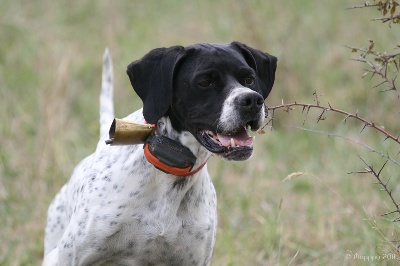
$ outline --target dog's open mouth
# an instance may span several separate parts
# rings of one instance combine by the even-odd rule
[[[235,131],[230,133],[216,133],[212,131],[208,130],[197,130],[196,136],[200,143],[207,149],[213,153],[220,155],[226,159],[231,160],[246,160],[252,155],[254,138],[248,134],[248,127],[245,126]]]

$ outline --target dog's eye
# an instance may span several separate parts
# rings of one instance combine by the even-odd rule
[[[246,77],[244,81],[246,85],[252,85],[253,84],[255,80],[254,77]]]
[[[200,87],[202,87],[206,88],[211,86],[212,84],[210,80],[203,80],[197,83]]]

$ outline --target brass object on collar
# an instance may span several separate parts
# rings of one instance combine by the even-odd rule
[[[149,135],[155,133],[155,126],[150,124],[143,124],[135,122],[115,118],[110,128],[109,135],[109,139],[105,141],[107,145],[108,144],[112,146],[117,145],[133,145],[140,144],[144,144]]]

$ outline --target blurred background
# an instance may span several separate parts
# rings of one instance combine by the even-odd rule
[[[362,77],[365,66],[350,60],[354,55],[344,46],[368,47],[370,38],[374,40],[376,50],[391,52],[400,39],[399,27],[370,21],[381,14],[375,9],[345,10],[349,7],[363,4],[363,0],[243,1],[185,1],[177,0],[155,1],[87,1],[48,0],[26,1],[1,0],[0,8],[0,137],[0,265],[38,265],[42,262],[44,230],[47,208],[56,193],[69,178],[74,166],[95,149],[99,130],[98,115],[102,60],[105,47],[109,47],[113,58],[115,81],[115,109],[117,117],[123,117],[141,107],[141,102],[132,89],[125,71],[127,65],[154,48],[175,45],[188,45],[199,42],[225,43],[237,40],[274,55],[279,59],[275,86],[266,102],[269,107],[291,102],[315,103],[313,94],[316,90],[322,104],[346,110],[380,123],[396,135],[400,132],[398,97],[391,92],[381,93],[372,87],[381,81]],[[368,257],[393,253],[391,243],[398,238],[398,225],[379,216],[393,208],[387,194],[379,190],[373,176],[347,173],[363,170],[365,166],[360,157],[378,169],[384,162],[380,155],[340,138],[303,130],[298,127],[327,132],[365,143],[384,153],[389,152],[398,160],[398,148],[369,128],[360,133],[363,125],[354,121],[341,122],[345,117],[328,113],[325,120],[317,121],[320,111],[312,109],[303,126],[304,115],[299,107],[289,113],[279,110],[275,111],[274,130],[267,126],[263,135],[256,134],[255,154],[250,161],[228,163],[214,156],[208,164],[218,195],[219,226],[212,265],[397,265],[393,258],[377,262],[356,256]],[[392,176],[391,185],[396,192],[399,179],[398,166],[388,165],[383,173],[385,177]]]

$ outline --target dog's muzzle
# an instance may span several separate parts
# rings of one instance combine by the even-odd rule
[[[208,130],[197,130],[196,137],[201,144],[208,150],[213,153],[217,154],[228,160],[244,160],[248,159],[251,155],[253,150],[253,143],[255,137],[251,137],[248,133],[248,127],[243,127],[243,128],[234,133],[228,134],[224,134],[216,133],[212,131]]]

